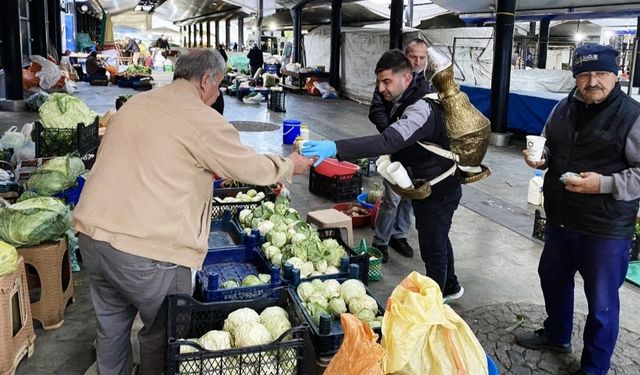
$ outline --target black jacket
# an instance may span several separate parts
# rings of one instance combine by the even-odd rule
[[[638,199],[626,201],[617,200],[610,194],[587,194],[568,192],[559,180],[560,176],[567,171],[577,173],[591,171],[607,176],[621,171],[630,167],[625,156],[625,145],[628,134],[640,114],[640,104],[623,93],[617,85],[603,103],[588,105],[574,97],[575,89],[559,103],[549,119],[545,128],[546,144],[548,151],[548,171],[545,176],[544,189],[546,216],[550,223],[581,232],[602,237],[622,239],[632,237],[635,230],[635,220],[638,209]]]
[[[261,50],[257,47],[253,47],[249,52],[247,56],[249,58],[249,62],[250,66],[257,69],[263,66],[263,54]]]

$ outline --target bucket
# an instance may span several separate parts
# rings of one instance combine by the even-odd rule
[[[283,125],[283,144],[294,144],[295,140],[300,134],[301,121],[293,119],[284,120]]]

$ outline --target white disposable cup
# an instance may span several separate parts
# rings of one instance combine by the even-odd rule
[[[546,141],[546,138],[541,136],[528,135],[526,137],[528,157],[529,160],[536,162],[541,160],[544,149],[544,145]]]
[[[386,172],[395,182],[395,184],[404,189],[412,187],[412,182],[406,170],[400,162],[394,162],[389,165]]]
[[[376,166],[377,166],[382,162],[386,160],[390,162],[390,156],[388,155],[381,155],[376,161]]]
[[[378,164],[377,167],[377,172],[384,178],[390,182],[395,184],[395,183],[392,178],[388,175],[387,170],[387,169],[391,163],[389,160],[384,160]]]

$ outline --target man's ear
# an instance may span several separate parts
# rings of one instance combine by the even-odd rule
[[[413,76],[412,72],[405,72],[403,75],[403,79],[405,84],[408,86],[413,78]]]

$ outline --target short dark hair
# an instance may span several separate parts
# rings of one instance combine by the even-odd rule
[[[410,62],[403,52],[398,49],[394,49],[385,52],[378,61],[375,68],[375,73],[377,74],[383,71],[391,69],[393,73],[406,72],[412,72],[412,67]]]
[[[409,51],[409,49],[412,44],[423,45],[424,45],[425,48],[428,48],[428,45],[426,41],[422,39],[418,38],[414,38],[406,44],[404,51],[406,55]]]

